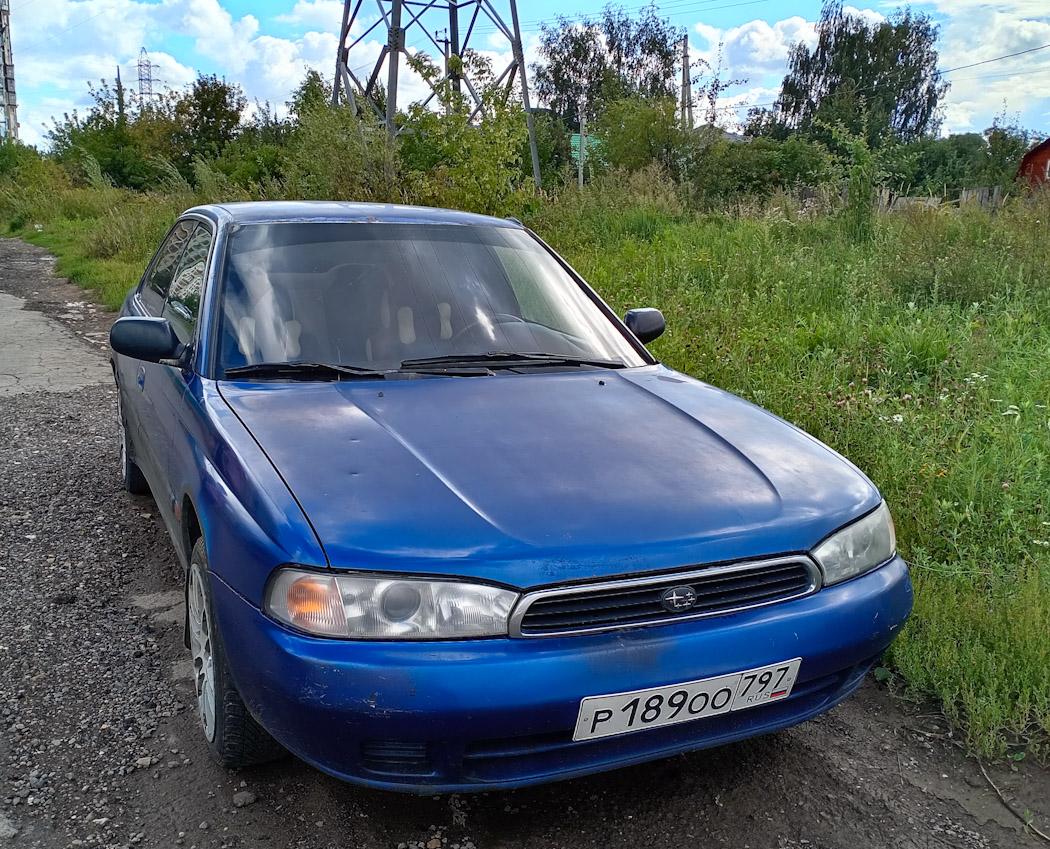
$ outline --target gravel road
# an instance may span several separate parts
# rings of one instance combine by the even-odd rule
[[[235,775],[211,763],[199,734],[182,641],[181,570],[150,498],[126,495],[118,478],[115,397],[104,352],[111,315],[91,304],[90,295],[53,276],[53,263],[44,251],[12,239],[0,242],[0,648],[0,847],[382,847],[389,849],[526,849],[659,846],[748,847],[1033,847],[1047,844],[1022,826],[931,710],[902,705],[874,682],[828,715],[796,728],[747,742],[602,775],[528,790],[420,799],[358,788],[325,777],[292,758]],[[1050,833],[1050,773],[1029,761],[987,770],[1013,807]]]

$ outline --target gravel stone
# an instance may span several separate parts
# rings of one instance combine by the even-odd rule
[[[199,849],[391,849],[526,847],[530,849],[632,849],[639,846],[767,847],[1025,849],[1043,845],[1004,807],[974,765],[939,726],[914,734],[909,728],[927,726],[934,707],[908,713],[879,687],[868,683],[845,705],[798,728],[719,748],[576,780],[516,791],[419,798],[345,785],[291,758],[237,775],[214,764],[198,727],[192,680],[186,677],[181,606],[183,575],[153,499],[125,494],[118,476],[118,438],[113,384],[101,383],[76,390],[0,393],[0,822],[0,848],[43,849],[195,846]],[[106,374],[105,339],[112,316],[82,305],[87,295],[52,276],[53,262],[41,249],[0,238],[0,290],[79,333],[62,362],[76,364],[88,358]],[[1030,757],[1015,768],[988,766],[997,785],[1045,832],[1050,831],[1050,775]],[[237,810],[240,794],[251,796],[250,811]]]
[[[257,800],[256,794],[250,791],[239,791],[233,795],[232,799],[233,805],[237,808],[242,808],[250,805],[256,802]]]

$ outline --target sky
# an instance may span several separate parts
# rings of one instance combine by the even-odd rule
[[[114,80],[119,66],[123,83],[137,88],[140,49],[147,49],[156,86],[182,89],[200,73],[217,75],[240,85],[251,102],[269,102],[280,114],[294,89],[311,68],[332,79],[343,0],[10,0],[20,140],[46,147],[46,130],[65,113],[90,105],[89,84]],[[1050,2],[1046,0],[930,0],[910,3],[913,11],[928,14],[939,27],[939,66],[952,85],[945,99],[942,133],[982,132],[996,120],[1050,135]],[[800,40],[812,44],[820,0],[667,0],[656,4],[660,14],[688,31],[691,60],[715,61],[721,44],[725,79],[739,80],[719,100],[719,122],[731,128],[750,105],[772,103],[786,69],[789,45]],[[527,63],[534,61],[541,23],[553,23],[558,15],[595,15],[605,4],[604,0],[518,0]],[[509,42],[493,27],[479,24],[470,44],[488,55],[500,71],[510,59]],[[350,55],[351,68],[370,68],[386,35],[381,29],[366,34]],[[873,22],[893,15],[903,4],[890,0],[849,8]],[[424,83],[402,65],[399,102],[410,102],[426,92]],[[418,25],[407,32],[409,49],[438,52]],[[359,36],[377,16],[377,0],[363,0]],[[491,0],[509,23],[509,0]],[[642,7],[642,0],[622,0],[629,13]],[[442,25],[434,19],[428,31]]]

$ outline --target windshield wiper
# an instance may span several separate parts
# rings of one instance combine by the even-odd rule
[[[484,364],[488,369],[511,368],[532,365],[557,366],[586,366],[618,369],[627,367],[621,361],[592,358],[582,358],[542,353],[489,352],[474,354],[456,354],[403,360],[401,364],[402,369],[408,369],[446,365],[475,364]]]
[[[360,366],[325,363],[293,361],[294,362],[267,362],[244,365],[225,369],[226,378],[244,377],[283,378],[305,380],[314,380],[318,379],[336,381],[350,379],[382,379],[386,377],[386,372]]]

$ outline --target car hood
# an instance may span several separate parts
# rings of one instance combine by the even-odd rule
[[[332,566],[474,576],[524,586],[812,549],[827,534],[880,503],[876,488],[848,461],[789,424],[732,395],[657,365],[640,369],[333,383],[226,382],[220,385],[223,396],[272,461],[309,518]]]

